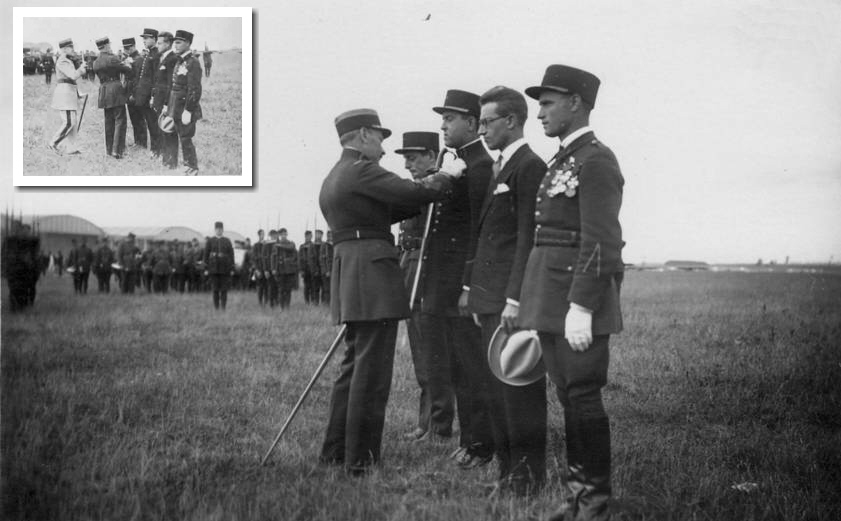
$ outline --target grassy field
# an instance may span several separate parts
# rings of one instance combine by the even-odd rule
[[[551,396],[549,487],[532,501],[488,495],[484,485],[494,479],[495,469],[457,471],[446,457],[453,444],[405,443],[400,437],[413,426],[417,394],[408,350],[401,332],[384,437],[384,464],[367,478],[355,479],[316,463],[325,425],[330,384],[337,373],[337,355],[265,468],[258,463],[336,332],[325,310],[306,307],[296,291],[290,312],[260,310],[252,293],[233,293],[226,314],[213,313],[209,295],[73,295],[69,278],[43,280],[34,310],[2,317],[2,518],[8,520],[84,519],[289,520],[537,520],[557,506],[562,462],[560,406]],[[841,275],[630,272],[624,290],[626,331],[614,339],[606,403],[613,426],[615,520],[841,520]],[[757,483],[757,489],[745,493],[731,487],[744,482]]]
[[[56,156],[46,146],[61,124],[57,111],[51,109],[52,90],[57,83],[53,76],[53,87],[46,85],[44,75],[23,76],[23,175],[126,175],[181,175],[184,167],[173,170],[163,167],[159,161],[150,158],[148,149],[133,148],[133,130],[127,113],[126,155],[120,161],[106,155],[104,132],[104,111],[97,108],[99,81],[78,80],[78,88],[81,94],[90,94],[77,141],[83,155]],[[193,141],[196,147],[201,175],[242,175],[242,94],[241,77],[242,55],[234,51],[214,55],[211,77],[202,79],[202,97],[201,102],[203,117],[197,124],[196,134]]]

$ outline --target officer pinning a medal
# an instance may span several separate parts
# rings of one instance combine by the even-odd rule
[[[334,121],[342,148],[341,156],[322,184],[319,201],[322,212],[333,234],[334,250],[331,283],[331,309],[334,322],[343,325],[345,351],[339,375],[333,387],[326,432],[320,458],[321,463],[342,465],[350,475],[361,475],[380,460],[385,411],[390,391],[396,337],[399,321],[410,316],[409,301],[390,228],[393,224],[418,213],[419,206],[445,197],[455,178],[462,175],[464,162],[455,162],[451,167],[417,182],[403,178],[382,168],[378,163],[383,154],[382,143],[392,132],[381,125],[377,112],[370,109],[358,109],[342,113]]]
[[[127,128],[126,115],[126,95],[124,86],[121,80],[121,74],[131,74],[132,70],[130,65],[122,62],[117,56],[112,53],[110,40],[107,36],[96,40],[99,55],[94,62],[93,67],[100,81],[98,107],[104,109],[106,154],[116,159],[121,159],[125,153],[126,132]]]

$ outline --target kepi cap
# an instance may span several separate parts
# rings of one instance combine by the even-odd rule
[[[174,40],[183,40],[192,43],[194,34],[185,30],[177,30],[174,37]]]
[[[134,37],[130,38],[126,38],[122,39],[122,43],[124,48],[125,48],[136,45],[136,41]]]
[[[403,147],[394,151],[398,154],[404,154],[410,152],[422,152],[430,150],[437,154],[439,150],[439,138],[438,133],[434,132],[415,131],[411,132],[405,132],[403,135]]]
[[[145,28],[143,32],[142,37],[146,37],[157,38],[158,34],[158,31],[154,29],[146,28]]]
[[[553,91],[566,94],[575,93],[580,95],[582,99],[592,107],[594,106],[600,84],[599,78],[587,71],[564,65],[554,64],[547,68],[540,86],[533,86],[525,89],[525,94],[534,99],[539,99],[541,93],[545,91]]]
[[[432,110],[441,115],[446,111],[453,111],[474,116],[478,118],[480,114],[480,96],[463,90],[452,89],[447,91],[443,106],[435,106]]]
[[[348,132],[364,127],[382,131],[384,138],[388,138],[392,133],[389,129],[382,127],[377,112],[372,109],[355,109],[343,113],[336,117],[334,122],[339,136],[341,136]]]
[[[96,40],[95,43],[98,49],[100,49],[106,45],[110,43],[110,39],[107,37],[103,37]]]
[[[214,229],[221,228],[223,228],[223,222],[219,221],[216,221],[214,227]]]
[[[68,38],[63,40],[59,41],[58,46],[59,48],[63,48],[68,46],[72,46],[74,45],[72,39]]]
[[[488,350],[488,361],[491,371],[498,380],[513,386],[524,386],[536,382],[545,375],[546,371],[542,356],[542,350],[536,330],[519,330],[510,334],[500,325],[492,337]]]

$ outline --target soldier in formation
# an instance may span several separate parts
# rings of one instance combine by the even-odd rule
[[[273,246],[273,250],[271,260],[272,272],[277,282],[279,297],[279,302],[281,309],[285,309],[289,307],[291,300],[291,295],[298,272],[299,257],[294,242],[288,239],[288,233],[285,227],[279,230],[280,239]]]
[[[110,247],[108,238],[104,238],[101,245],[97,250],[95,256],[95,269],[98,285],[98,291],[101,293],[110,293],[110,281],[112,273],[112,264],[114,264],[116,259],[114,252]]]
[[[227,301],[227,294],[230,288],[232,277],[234,273],[234,251],[230,240],[223,236],[224,231],[223,222],[216,221],[214,229],[216,236],[208,238],[204,250],[205,275],[209,276],[213,298],[214,308],[225,310]]]
[[[298,252],[298,270],[300,271],[301,275],[305,303],[310,303],[312,299],[312,275],[310,269],[310,265],[309,261],[310,257],[310,251],[312,247],[312,233],[310,230],[306,230],[304,236],[304,241],[300,246]]]

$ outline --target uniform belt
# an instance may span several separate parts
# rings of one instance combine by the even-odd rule
[[[76,85],[76,81],[74,80],[63,78],[57,80],[58,83],[70,84],[71,85]]]
[[[359,228],[361,229],[354,229],[338,230],[333,232],[333,244],[336,245],[342,242],[350,240],[369,239],[382,239],[394,243],[394,236],[389,232],[381,230]]]
[[[542,246],[571,247],[576,247],[580,246],[581,235],[580,232],[572,230],[564,230],[548,228],[538,225],[535,230],[535,246]]]

